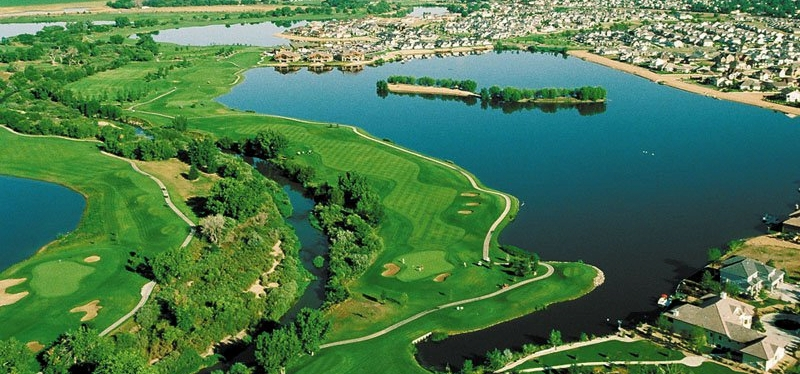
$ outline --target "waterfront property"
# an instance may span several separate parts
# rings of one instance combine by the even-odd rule
[[[699,333],[704,334],[708,345],[730,353],[732,358],[760,369],[767,371],[774,367],[785,355],[785,349],[786,343],[776,337],[764,334],[752,329],[753,318],[755,314],[755,308],[743,302],[727,297],[723,292],[721,295],[712,297],[705,300],[699,305],[686,304],[673,308],[664,314],[670,323],[673,332],[690,337]]]
[[[763,288],[771,292],[783,283],[784,279],[784,272],[761,262],[748,258],[740,256],[734,256],[722,262],[720,273],[720,282],[725,283],[732,283],[738,286],[742,293],[747,295],[752,298],[756,297]]]

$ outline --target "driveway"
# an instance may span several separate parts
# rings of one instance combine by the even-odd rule
[[[785,341],[790,342],[794,345],[800,344],[800,338],[797,334],[798,330],[793,331],[781,329],[775,326],[774,323],[776,320],[787,319],[800,323],[800,316],[791,314],[781,313],[772,313],[760,317],[767,334],[771,336],[776,336]]]
[[[784,282],[780,285],[773,291],[771,296],[778,297],[783,301],[794,303],[800,302],[800,287],[797,285]]]

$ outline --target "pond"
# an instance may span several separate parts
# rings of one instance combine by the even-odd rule
[[[83,196],[65,187],[55,184],[19,178],[0,176],[0,243],[0,272],[31,256],[39,249],[59,236],[68,233],[76,228],[81,218],[86,202]]]
[[[705,264],[707,249],[738,238],[758,235],[766,231],[759,218],[765,211],[785,217],[797,203],[798,169],[790,162],[797,154],[800,124],[780,113],[691,94],[577,59],[529,53],[494,53],[480,56],[419,60],[367,69],[357,74],[300,72],[284,75],[267,68],[248,71],[244,82],[217,100],[236,109],[322,121],[354,124],[379,137],[442,159],[452,160],[478,176],[488,186],[516,195],[524,204],[514,222],[501,233],[500,242],[526,248],[549,260],[584,261],[604,269],[607,282],[588,296],[485,330],[453,337],[440,344],[419,345],[422,362],[442,367],[449,362],[453,366],[497,347],[506,348],[546,339],[551,329],[560,329],[566,339],[575,339],[582,333],[602,335],[616,328],[616,320],[635,321],[656,309],[657,296],[671,291],[679,280],[692,274]],[[419,97],[375,94],[375,82],[391,75],[407,75],[476,80],[481,88],[494,85],[530,88],[600,85],[609,90],[606,108],[593,115],[582,115],[576,110],[505,112],[457,101],[425,100]],[[314,105],[307,104],[313,91]]]

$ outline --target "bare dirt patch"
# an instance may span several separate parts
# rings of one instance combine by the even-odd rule
[[[473,213],[473,211],[471,210],[459,210],[458,213],[464,215],[468,215]]]
[[[82,306],[75,307],[69,311],[72,313],[86,313],[80,320],[82,322],[88,321],[93,319],[97,317],[99,310],[103,307],[99,305],[100,300],[94,300]]]
[[[438,275],[432,280],[435,282],[443,282],[452,274],[448,273],[443,273]]]
[[[35,353],[40,351],[46,347],[38,341],[31,341],[27,343],[26,342],[26,347],[31,351]]]
[[[479,206],[482,204],[479,202],[470,202],[465,204],[467,206]]]
[[[764,235],[752,238],[746,241],[743,247],[735,252],[736,255],[748,257],[765,263],[771,260],[774,261],[775,267],[779,269],[786,269],[790,276],[794,278],[800,277],[800,245],[777,239],[773,237]]]
[[[260,298],[266,296],[266,289],[271,288],[276,288],[280,286],[277,282],[270,282],[266,284],[267,285],[262,284],[262,278],[274,272],[282,260],[284,255],[280,246],[282,241],[278,241],[273,247],[271,252],[274,257],[274,261],[272,267],[264,273],[246,290],[243,292],[249,292],[254,294],[256,298]]]
[[[464,192],[460,194],[460,196],[467,197],[474,197],[479,196],[479,194],[474,192]]]
[[[201,173],[201,177],[195,181],[191,181],[184,177],[189,171],[189,166],[174,158],[166,161],[150,161],[148,162],[136,161],[136,164],[144,171],[155,176],[166,184],[170,189],[170,193],[177,194],[184,202],[196,196],[205,196],[218,178],[215,174],[209,174]]]
[[[6,291],[9,288],[20,284],[26,281],[28,278],[19,278],[17,279],[12,279],[0,280],[0,306],[12,305],[20,300],[30,293],[27,291],[11,294]]]
[[[92,255],[94,256],[85,257],[84,262],[89,263],[93,263],[97,262],[101,260],[101,257],[96,255]]]
[[[385,270],[380,274],[385,277],[390,277],[394,276],[400,271],[400,267],[397,265],[392,263],[388,263],[383,266],[386,270]]]

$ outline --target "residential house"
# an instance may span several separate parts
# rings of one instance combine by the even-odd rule
[[[333,61],[333,56],[331,53],[322,51],[315,51],[308,55],[307,59],[309,62],[316,63],[324,63]]]
[[[735,283],[744,293],[754,298],[763,288],[772,291],[784,281],[784,272],[752,259],[740,256],[735,256],[723,261],[720,271],[720,282],[725,283]]]
[[[785,94],[785,101],[788,103],[796,103],[800,102],[800,90],[795,89]]]
[[[287,50],[278,50],[274,55],[274,60],[281,63],[293,62],[297,62],[301,59],[301,55],[297,53]]]
[[[673,331],[680,334],[691,334],[699,328],[706,334],[708,344],[724,350],[730,351],[732,358],[760,369],[767,371],[774,367],[785,355],[785,342],[775,337],[750,329],[755,311],[754,307],[747,304],[727,297],[723,292],[721,295],[707,299],[700,305],[684,304],[667,311],[664,315],[670,323]]]

